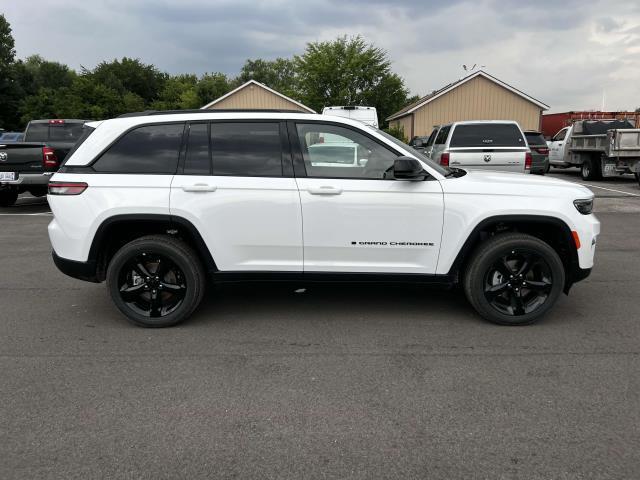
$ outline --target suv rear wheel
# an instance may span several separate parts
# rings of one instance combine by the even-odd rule
[[[481,245],[475,253],[467,269],[464,280],[464,290],[469,301],[482,317],[494,323],[505,325],[525,325],[533,323],[546,313],[553,305],[562,291],[565,281],[565,272],[561,259],[553,248],[538,238],[526,234],[508,233],[495,236]]]
[[[107,268],[107,285],[111,296],[118,309],[134,324],[145,327],[166,327],[176,325],[189,317],[199,304],[203,296],[205,285],[205,273],[196,253],[184,242],[165,235],[151,235],[139,238],[127,244],[117,251]]]

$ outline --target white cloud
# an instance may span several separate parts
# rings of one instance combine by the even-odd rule
[[[305,42],[358,34],[388,50],[396,71],[405,78],[413,93],[425,94],[463,76],[462,64],[484,64],[488,72],[550,105],[552,111],[600,108],[604,90],[608,109],[631,109],[640,106],[640,2],[633,0],[611,2],[603,0],[587,2],[577,0],[525,2],[513,0],[448,1],[444,0],[358,1],[335,0],[221,1],[190,0],[169,2],[110,0],[64,3],[36,0],[28,2],[9,2],[3,9],[13,28],[19,57],[39,53],[46,58],[66,63],[74,68],[94,66],[101,61],[124,56],[137,57],[171,73],[217,71],[236,74],[246,58],[289,56],[303,52]]]

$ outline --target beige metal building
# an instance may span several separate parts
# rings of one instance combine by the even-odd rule
[[[303,112],[316,113],[314,110],[254,80],[249,81],[206,105],[201,109],[253,109],[257,110],[266,109],[274,109],[297,110]]]
[[[415,136],[428,136],[435,126],[457,121],[474,120],[516,120],[524,130],[539,130],[541,125],[541,115],[549,106],[522,92],[483,71],[479,70],[424,97],[400,110],[387,118],[391,126],[402,128],[409,139]]]

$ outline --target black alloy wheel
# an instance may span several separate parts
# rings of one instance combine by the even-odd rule
[[[553,247],[541,239],[528,234],[512,232],[494,235],[479,245],[470,259],[463,277],[463,285],[466,297],[479,314],[487,320],[500,325],[526,325],[534,323],[551,309],[564,289],[566,277],[565,267],[559,255]]]
[[[175,325],[187,319],[199,304],[203,296],[206,283],[205,273],[201,262],[196,252],[182,240],[168,235],[149,235],[131,241],[118,250],[109,263],[106,277],[108,288],[114,303],[130,322],[142,327],[166,327]]]
[[[521,316],[533,312],[542,306],[548,298],[553,286],[553,278],[551,270],[545,259],[534,251],[516,249],[496,259],[486,272],[484,280],[484,294],[487,301],[494,309],[503,314],[513,316]]]
[[[120,271],[118,286],[122,301],[137,314],[149,317],[163,317],[175,311],[184,300],[186,291],[185,277],[181,269],[171,260],[165,256],[155,253],[143,252],[129,259]]]

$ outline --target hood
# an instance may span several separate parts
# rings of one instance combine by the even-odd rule
[[[466,170],[467,174],[461,177],[448,177],[441,182],[444,191],[454,193],[466,193],[521,196],[546,197],[570,197],[574,199],[581,198],[590,198],[594,196],[593,192],[584,186],[564,180],[545,176],[510,172]]]

